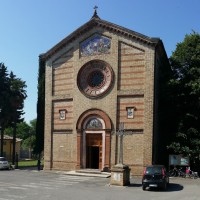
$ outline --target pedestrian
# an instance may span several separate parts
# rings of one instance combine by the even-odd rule
[[[190,171],[190,167],[186,167],[186,177],[189,177]]]

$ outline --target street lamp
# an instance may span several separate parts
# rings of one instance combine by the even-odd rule
[[[13,102],[14,112],[14,120],[13,135],[13,146],[12,161],[12,165],[15,165],[15,163],[17,168],[18,166],[18,155],[16,151],[16,137],[17,121],[17,110],[22,101],[22,99],[19,95],[15,100],[15,102]]]
[[[16,163],[16,120],[17,116],[15,115],[17,115],[17,111],[14,111],[14,120],[13,135],[13,145],[12,160],[12,165],[15,165]]]

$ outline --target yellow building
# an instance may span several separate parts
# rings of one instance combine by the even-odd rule
[[[6,135],[4,135],[3,153],[4,157],[6,157],[7,160],[12,160],[13,144],[13,137]],[[18,155],[19,157],[20,155],[20,148],[22,139],[16,138],[16,152]],[[1,142],[0,144],[1,147]],[[0,140],[1,141],[1,137]]]

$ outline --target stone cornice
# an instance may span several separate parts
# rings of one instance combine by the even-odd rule
[[[68,94],[64,95],[56,95],[52,96],[52,101],[72,101],[73,100],[73,96],[71,94]]]

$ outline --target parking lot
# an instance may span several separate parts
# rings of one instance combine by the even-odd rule
[[[145,191],[142,190],[141,179],[140,177],[131,177],[131,185],[123,187],[110,185],[110,179],[108,178],[83,177],[77,176],[72,176],[66,175],[61,172],[49,172],[33,170],[12,170],[8,171],[4,170],[0,172],[0,200],[17,200],[21,199],[28,200],[26,199],[33,200],[56,200],[66,199],[73,200],[90,200],[94,199],[103,200],[117,200],[121,199],[126,200],[173,200],[199,200],[200,194],[200,179],[171,178],[170,179],[170,183],[168,189],[164,191],[156,189],[152,189]]]

